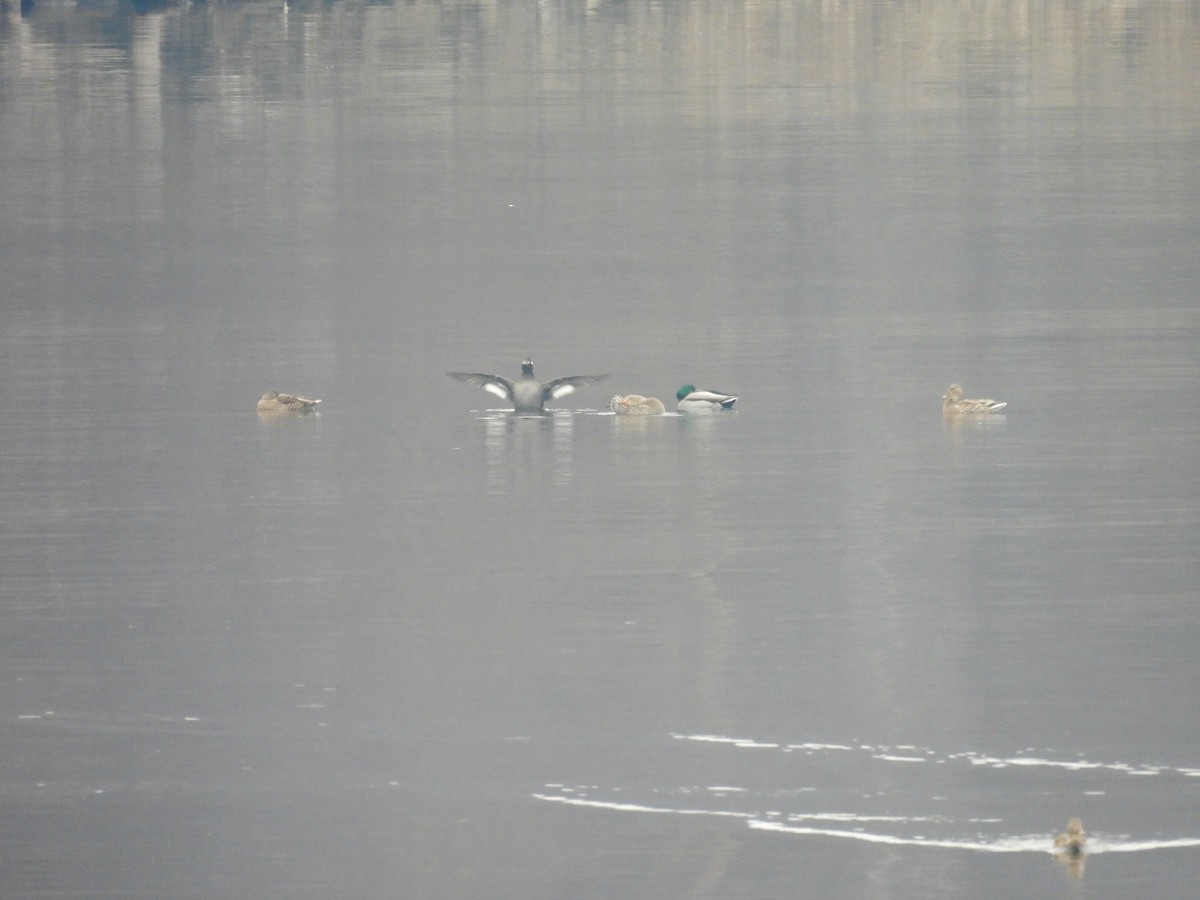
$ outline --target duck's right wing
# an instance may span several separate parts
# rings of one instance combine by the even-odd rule
[[[477,373],[448,372],[449,376],[465,383],[479,387],[497,396],[510,402],[514,402],[514,390],[512,382],[507,379],[497,375]]]

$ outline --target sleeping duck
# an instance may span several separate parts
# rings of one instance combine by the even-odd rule
[[[610,402],[610,407],[616,415],[660,415],[665,413],[665,405],[656,398],[633,394],[625,396],[615,395]]]
[[[522,376],[514,382],[497,375],[478,373],[449,372],[450,377],[481,388],[513,404],[515,412],[522,414],[539,414],[544,412],[547,401],[568,395],[581,385],[596,383],[608,377],[607,375],[577,375],[560,377],[543,383],[535,380],[532,360],[527,359],[522,362]]]
[[[263,413],[311,413],[322,400],[318,399],[272,391],[267,391],[259,400],[256,407],[257,411]]]
[[[727,410],[732,408],[739,397],[716,391],[704,390],[697,390],[692,384],[684,384],[677,392],[677,409],[683,412],[693,412]]]
[[[963,399],[963,388],[957,384],[952,384],[943,396],[943,415],[996,413],[1005,407],[1008,403],[989,399]]]

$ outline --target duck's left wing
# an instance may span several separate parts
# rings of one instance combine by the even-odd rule
[[[723,408],[727,409],[731,408],[738,399],[737,395],[733,395],[713,390],[694,390],[682,399],[689,401],[701,401],[708,402],[719,405]]]
[[[958,402],[957,406],[964,412],[997,412],[1007,406],[1007,402],[1002,402],[989,399],[966,399]]]
[[[514,391],[512,382],[507,379],[497,375],[478,373],[448,372],[449,376],[463,382],[479,387],[501,398],[512,402],[514,398]]]
[[[547,399],[556,399],[567,395],[575,391],[577,387],[581,385],[597,383],[607,378],[607,374],[601,375],[580,375],[560,377],[544,383],[543,388],[544,394]]]

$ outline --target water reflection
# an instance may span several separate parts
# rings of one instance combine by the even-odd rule
[[[943,416],[942,426],[948,446],[960,446],[983,435],[995,436],[1006,428],[1007,420],[1006,413],[977,416]]]
[[[224,125],[249,134],[269,126],[254,104],[299,99],[322,92],[336,78],[376,92],[409,83],[418,90],[395,100],[401,111],[421,113],[411,124],[444,128],[445,102],[453,93],[496,99],[578,92],[601,71],[623,71],[688,102],[687,112],[717,121],[745,118],[778,122],[798,108],[846,111],[895,104],[909,112],[958,106],[966,99],[1006,100],[1041,107],[1064,107],[1099,89],[1137,92],[1150,83],[1158,111],[1193,102],[1196,77],[1178,66],[1195,42],[1198,25],[1185,4],[1101,3],[1082,21],[1072,4],[1049,4],[1035,13],[1000,2],[981,15],[966,16],[952,0],[910,8],[893,4],[793,4],[757,1],[733,4],[739,15],[704,5],[604,4],[582,14],[568,5],[542,4],[536,14],[503,13],[489,5],[425,2],[372,5],[352,15],[336,15],[322,7],[299,9],[285,4],[181,5],[154,15],[130,16],[128,7],[113,3],[91,4],[85,17],[71,4],[46,4],[31,18],[3,17],[4,36],[15,41],[18,62],[31,73],[51,71],[64,62],[57,49],[71,45],[74,66],[102,65],[114,76],[127,66],[134,111],[130,139],[150,154],[163,146],[161,103],[171,92],[222,103]],[[502,80],[481,78],[493,51],[512,54]],[[621,60],[645,55],[662,65],[630,68]],[[527,46],[541,65],[525,68],[517,55]],[[353,69],[330,65],[348,52]],[[541,104],[539,117],[566,112]],[[292,64],[302,67],[305,78],[288,77]],[[84,90],[107,90],[105,85],[80,85]],[[713,28],[726,39],[712,41]]]
[[[528,479],[540,479],[539,473],[547,469],[552,473],[551,480],[556,487],[570,487],[574,470],[574,413],[567,411],[551,411],[541,415],[520,415],[507,411],[491,411],[481,419],[485,422],[486,478],[488,494],[506,494]]]
[[[658,429],[676,427],[670,420],[682,418],[679,414],[664,413],[656,415],[611,415],[614,431],[616,446],[632,450],[638,446],[645,446],[644,439],[648,436],[660,433]]]
[[[574,415],[560,413],[551,416],[553,437],[554,455],[553,473],[555,486],[564,487],[570,485],[574,472],[574,448],[573,444],[574,430]]]
[[[1064,853],[1060,853],[1053,854],[1055,859],[1061,865],[1063,870],[1070,878],[1079,879],[1083,878],[1086,862],[1086,856],[1080,854]]]

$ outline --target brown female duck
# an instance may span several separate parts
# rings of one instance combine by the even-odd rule
[[[963,399],[963,388],[957,384],[952,384],[943,396],[943,415],[984,414],[998,412],[1007,406],[1006,402],[987,399]]]
[[[282,393],[275,391],[267,391],[257,403],[257,411],[261,413],[305,413],[313,411],[317,404],[321,403],[320,399]]]

